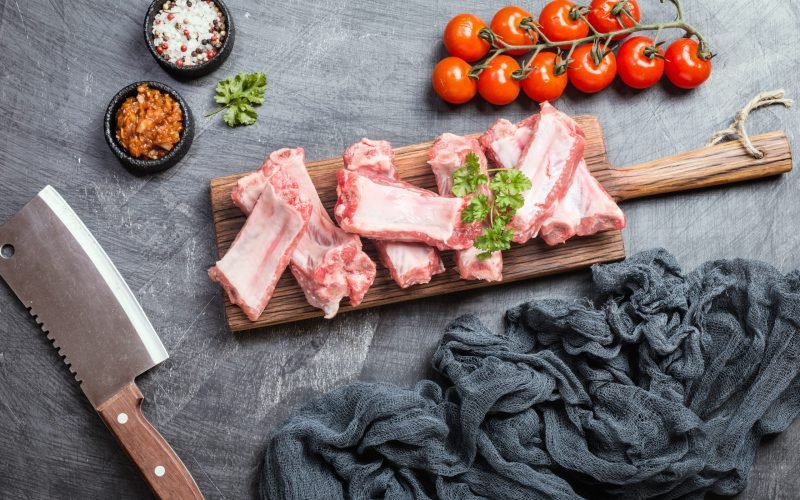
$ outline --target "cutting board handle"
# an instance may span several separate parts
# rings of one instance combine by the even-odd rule
[[[784,132],[777,131],[759,135],[751,138],[756,148],[766,154],[763,158],[758,159],[751,157],[738,141],[729,142],[628,167],[608,170],[597,176],[611,195],[621,201],[744,181],[783,174],[792,169],[792,156],[789,142]]]
[[[143,397],[135,383],[131,383],[110,399],[97,408],[99,415],[139,470],[156,496],[162,499],[203,499],[203,495],[183,463],[168,443],[144,416],[141,410]]]

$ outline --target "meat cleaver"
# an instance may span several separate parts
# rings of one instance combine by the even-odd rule
[[[140,411],[143,398],[133,379],[168,358],[168,354],[137,300],[109,258],[76,214],[54,188],[48,186],[7,222],[0,226],[0,275],[23,303],[54,345],[103,421],[135,464],[155,494],[160,498],[181,499],[204,498],[184,464],[167,442]]]

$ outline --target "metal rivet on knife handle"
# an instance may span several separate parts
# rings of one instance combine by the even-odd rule
[[[0,247],[0,257],[4,258],[5,259],[9,259],[13,257],[15,253],[15,248],[13,245],[9,244],[5,244],[1,246]]]

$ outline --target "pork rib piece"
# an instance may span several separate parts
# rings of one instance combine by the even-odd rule
[[[480,223],[467,224],[462,222],[461,213],[468,203],[467,198],[445,198],[403,181],[366,175],[342,168],[338,173],[338,199],[334,212],[338,222],[346,231],[377,240],[420,242],[445,250],[459,250],[469,248],[480,231]]]
[[[475,153],[478,157],[481,170],[488,176],[487,160],[477,140],[449,133],[445,133],[438,137],[429,151],[429,158],[428,162],[435,176],[440,196],[453,196],[452,189],[452,181],[453,173],[465,163],[466,156],[470,153]],[[502,281],[503,261],[502,252],[494,252],[489,258],[481,260],[477,257],[482,252],[473,246],[464,250],[460,250],[455,253],[455,259],[458,272],[462,278],[470,280]],[[491,191],[484,184],[479,191],[483,194],[490,195]]]
[[[411,286],[430,282],[432,276],[445,271],[438,250],[423,243],[396,242],[375,240],[373,241],[381,261],[388,270],[394,281],[402,288],[407,288]],[[386,141],[375,141],[365,138],[358,142],[348,147],[344,154],[344,160],[345,168],[365,174],[394,179],[399,179],[395,167],[395,155],[390,143]]]
[[[541,106],[541,111],[533,125],[532,139],[523,151],[517,166],[531,181],[533,187],[524,194],[524,205],[518,209],[510,225],[515,230],[514,239],[515,243],[523,243],[537,236],[542,225],[547,218],[552,215],[558,202],[563,199],[571,183],[578,165],[583,157],[585,139],[582,131],[570,117],[560,112],[545,101]]]
[[[625,228],[626,222],[625,215],[606,191],[590,172],[584,160],[581,160],[575,172],[572,182],[563,198],[557,205],[553,213],[541,226],[540,235],[548,245],[554,245],[562,243],[574,236],[588,236],[602,231]],[[509,168],[515,167],[524,149],[531,139],[533,132],[533,125],[537,119],[536,115],[514,124],[505,120],[498,120],[481,138],[481,143],[487,154],[499,166]]]
[[[624,228],[626,224],[626,217],[620,208],[590,172],[583,159],[565,196],[558,205],[553,215],[544,222],[540,231],[540,236],[549,245],[555,245],[563,243],[574,236],[588,236],[604,231]]]
[[[232,302],[240,307],[251,321],[255,321],[260,317],[272,296],[277,282],[289,263],[292,255],[306,229],[312,210],[311,204],[299,193],[298,184],[284,172],[278,172],[263,183],[262,191],[250,215],[225,256],[208,271],[209,277],[222,285]]]
[[[327,319],[336,315],[342,298],[349,297],[351,305],[358,306],[374,281],[376,270],[374,262],[363,252],[360,238],[356,235],[347,233],[335,225],[326,211],[308,174],[304,161],[304,152],[302,148],[292,149],[282,149],[272,153],[259,171],[241,179],[232,194],[233,201],[248,215],[252,208],[249,203],[253,195],[247,191],[258,184],[258,176],[268,178],[277,171],[284,171],[296,181],[300,191],[310,202],[312,209],[309,223],[292,255],[290,269],[303,290],[307,300],[313,306],[323,310]]]

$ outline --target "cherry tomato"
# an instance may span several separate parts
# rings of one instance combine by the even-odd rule
[[[593,44],[586,44],[575,49],[572,56],[568,71],[569,81],[579,90],[586,93],[596,93],[610,85],[616,76],[617,68],[616,58],[612,52],[608,52],[601,60],[599,65],[596,65],[592,56]]]
[[[471,14],[459,14],[450,20],[445,29],[443,40],[446,49],[450,55],[460,58],[468,62],[473,62],[485,56],[488,52],[490,48],[490,44],[485,40],[477,36],[481,29],[486,27],[486,23],[479,18]]]
[[[566,70],[560,74],[556,74],[556,66],[563,61],[555,53],[549,52],[541,52],[534,57],[532,64],[534,69],[526,78],[521,81],[522,88],[528,97],[537,102],[550,101],[556,100],[561,96],[567,85],[568,81]]]
[[[664,73],[664,52],[659,48],[655,48],[652,40],[646,37],[638,36],[630,39],[623,43],[617,54],[618,70],[621,80],[630,87],[637,89],[645,89],[657,83]]]
[[[432,77],[432,81],[434,89],[439,96],[447,102],[454,104],[461,104],[469,101],[474,98],[477,92],[477,81],[469,76],[471,66],[465,60],[455,57],[447,57],[438,63],[434,69]]]
[[[532,17],[529,12],[517,6],[508,6],[499,10],[492,19],[490,26],[491,30],[505,42],[511,45],[526,45],[535,44],[538,37],[535,32],[530,32],[520,27],[520,22],[525,19]],[[513,55],[523,55],[530,50],[518,49],[516,50],[509,50],[506,54]]]
[[[589,34],[589,28],[585,22],[578,17],[573,18],[572,11],[576,7],[574,3],[568,0],[553,0],[544,7],[540,14],[539,21],[542,31],[547,38],[552,41],[567,41],[585,37]]]
[[[705,59],[698,54],[699,50],[699,43],[693,39],[681,38],[670,45],[665,54],[666,61],[666,74],[669,80],[678,87],[684,89],[691,89],[700,85],[708,79],[711,73],[712,67],[711,59]]]
[[[512,78],[512,74],[521,68],[515,59],[506,55],[500,55],[491,61],[488,66],[480,74],[477,85],[478,93],[487,101],[495,105],[505,105],[511,103],[518,97],[520,90],[520,82]]]
[[[624,7],[638,23],[642,15],[641,14],[636,0],[592,0],[589,13],[587,19],[591,25],[601,33],[607,33],[623,29],[618,19],[612,12],[617,5],[624,3]],[[636,24],[625,14],[620,12],[620,18],[625,29]],[[612,40],[619,40],[623,39],[628,35],[617,35]]]

